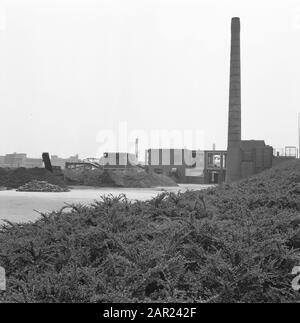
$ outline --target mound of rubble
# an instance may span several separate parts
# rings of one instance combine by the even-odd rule
[[[66,186],[62,177],[54,174],[43,168],[27,168],[21,167],[14,169],[4,168],[0,168],[0,186],[6,187],[10,189],[13,188],[17,188],[25,184],[34,180],[41,181],[46,181],[49,183],[63,187]]]
[[[114,169],[97,169],[91,170],[69,169],[65,169],[64,172],[66,182],[70,185],[82,185],[100,187],[122,187],[139,188],[162,187],[168,187],[179,186],[174,180],[169,177],[162,174],[157,174],[153,172],[147,172],[143,169],[132,167],[132,168],[116,170]]]
[[[42,181],[34,180],[21,186],[17,189],[17,191],[26,192],[65,192],[69,191],[69,189],[65,187],[62,187],[57,185],[51,184],[46,181]]]

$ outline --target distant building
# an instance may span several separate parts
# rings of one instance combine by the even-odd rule
[[[245,178],[258,173],[262,171],[272,167],[273,163],[273,147],[266,145],[263,140],[241,140],[241,178]]]
[[[62,167],[60,168],[64,169],[65,167],[66,162],[80,162],[79,156],[77,153],[77,155],[69,157],[70,158],[61,158],[56,155],[51,155],[51,158],[50,158],[52,166]]]
[[[25,162],[23,167],[28,168],[33,168],[37,167],[39,168],[43,168],[44,166],[42,159],[34,158],[27,158],[26,157]]]
[[[203,159],[200,151],[194,151],[186,149],[170,149],[148,149],[146,152],[146,165],[148,170],[153,171],[159,174],[163,174],[175,178],[179,182],[185,179],[186,175],[186,170],[188,170],[188,176],[194,176],[197,172],[198,176],[203,176],[203,167],[200,166]]]
[[[286,146],[285,149],[285,156],[288,157],[292,157],[297,158],[298,152],[298,150],[296,146]]]
[[[273,153],[274,157],[273,158],[273,165],[275,166],[283,162],[296,159],[299,152],[298,153],[297,147],[293,146],[287,146],[284,148],[278,149],[274,149]]]
[[[172,177],[179,183],[193,183],[197,184],[212,183],[220,183],[224,181],[226,168],[226,152],[214,150],[208,151],[181,149],[148,149],[146,152],[146,168],[150,171]]]
[[[120,152],[105,152],[99,161],[99,164],[105,168],[124,168],[136,165],[137,163],[137,159],[136,155],[132,153]]]
[[[203,151],[199,150],[177,149],[148,149],[146,152],[146,166],[148,170],[159,174],[163,174],[172,177],[179,183],[215,184],[219,184],[224,182],[226,177],[227,161],[227,151],[223,150],[207,150]],[[250,141],[242,141],[241,148],[241,176],[244,178],[251,176],[271,167],[273,162],[273,148],[265,145],[264,141],[248,140]]]
[[[12,154],[8,154],[4,156],[0,156],[0,167],[15,168],[23,167],[26,168],[33,168],[37,167],[39,168],[43,168],[44,166],[43,162],[41,158],[28,158],[26,153],[13,153]],[[72,156],[66,159],[58,157],[59,156],[53,155],[55,156],[51,156],[51,162],[53,166],[58,166],[62,168],[63,170],[65,167],[65,163],[68,161],[79,161],[79,159],[78,155]]]
[[[230,183],[251,176],[271,167],[273,163],[273,149],[271,146],[267,146],[263,140],[241,140],[241,75],[240,34],[240,18],[234,17],[231,21],[231,40],[230,63],[230,74],[228,123],[227,163],[226,170],[226,182]]]
[[[5,167],[19,168],[17,167],[24,167],[27,156],[25,153],[11,153],[13,154],[8,154],[4,156],[4,164],[8,166]]]
[[[5,163],[5,156],[0,156],[0,167],[4,167],[2,165],[6,164]]]

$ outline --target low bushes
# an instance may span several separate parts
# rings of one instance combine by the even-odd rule
[[[34,223],[16,224],[6,222],[0,233],[0,265],[7,270],[7,292],[0,296],[1,302],[212,302],[291,302],[300,300],[299,294],[291,288],[293,266],[300,265],[300,256],[298,235],[300,227],[299,215],[300,195],[297,188],[300,177],[300,163],[295,161],[278,167],[254,177],[231,185],[223,185],[203,191],[192,191],[177,194],[165,192],[147,202],[132,202],[122,195],[118,197],[106,196],[88,207],[79,205],[67,206],[60,211],[41,215],[41,219]]]

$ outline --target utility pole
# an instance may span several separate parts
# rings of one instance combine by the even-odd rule
[[[137,165],[138,163],[138,156],[139,158],[138,153],[139,152],[138,149],[139,139],[137,138],[136,137],[135,144],[135,155]]]

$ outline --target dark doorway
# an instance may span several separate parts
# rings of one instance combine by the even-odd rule
[[[219,182],[219,172],[214,171],[210,171],[209,174],[209,183],[212,184],[218,184]]]

